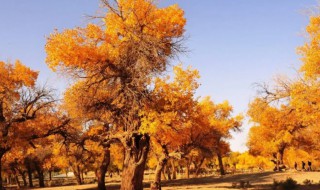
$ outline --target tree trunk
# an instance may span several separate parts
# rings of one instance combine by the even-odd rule
[[[192,156],[191,158],[187,158],[186,169],[186,176],[188,180],[190,177],[190,168],[192,161]]]
[[[161,156],[158,161],[157,167],[156,168],[154,181],[151,184],[151,190],[161,190],[161,174],[168,159],[168,152],[164,145],[163,147],[163,152]]]
[[[171,172],[169,167],[167,166],[165,166],[165,170],[166,172],[168,177],[166,178],[169,180],[171,180]]]
[[[30,159],[26,158],[25,160],[25,164],[27,169],[28,179],[29,183],[29,187],[35,187],[33,186],[32,175],[32,171],[31,166]]]
[[[49,170],[49,179],[51,182],[52,178],[52,172],[53,171]]]
[[[124,145],[125,149],[125,155],[123,169],[122,173],[121,190],[143,190],[143,178],[147,156],[147,155],[149,151],[150,141],[150,137],[146,134],[139,134],[133,133],[126,137],[122,143]]]
[[[83,184],[81,177],[81,175],[80,166],[78,165],[77,164],[76,168],[73,169],[74,176],[76,177],[77,184],[79,185]]]
[[[32,173],[31,168],[27,168],[28,172],[27,170],[28,175],[29,187],[34,187],[33,184]]]
[[[20,175],[22,175],[22,178],[24,186],[25,188],[27,185],[27,183],[25,173],[24,172]]]
[[[2,177],[2,159],[3,155],[4,154],[0,153],[0,190],[5,189],[3,188]]]
[[[190,165],[191,164],[187,163],[186,172],[186,176],[188,180],[190,177]]]
[[[18,171],[22,178],[24,187],[28,186],[27,185],[27,183],[25,173],[27,171],[23,171],[21,168],[17,167],[17,171]]]
[[[84,173],[82,169],[81,174],[81,178],[83,184],[84,182]]]
[[[2,172],[2,159],[4,155],[8,150],[9,152],[9,149],[6,149],[0,148],[0,190],[3,190],[4,189],[3,185]]]
[[[161,171],[162,178],[163,180],[167,180],[166,176],[164,172],[164,170]]]
[[[20,189],[21,187],[18,175],[15,173],[14,174],[15,180],[17,184],[17,189]]]
[[[37,172],[39,181],[39,186],[41,187],[45,187],[44,178],[43,170],[42,169],[40,165],[38,164],[40,163],[35,163],[35,168]]]
[[[172,174],[172,179],[176,179],[176,167],[175,166],[174,161],[172,158],[171,160]]]
[[[102,162],[99,168],[98,169],[96,174],[98,182],[98,190],[105,190],[106,188],[105,183],[105,179],[108,166],[110,162],[110,151],[109,147],[105,147],[104,150],[104,157]]]
[[[198,177],[201,167],[205,159],[204,157],[199,161],[201,162],[197,165],[195,162],[195,170],[196,168],[195,176]]]
[[[217,154],[219,165],[220,173],[221,175],[225,175],[225,173],[223,165],[222,157],[220,152],[219,150]]]
[[[279,150],[279,154],[280,156],[279,161],[281,165],[285,162],[283,162],[284,156],[284,149],[280,151]]]

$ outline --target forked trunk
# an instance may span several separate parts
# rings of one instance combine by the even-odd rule
[[[106,188],[105,183],[105,179],[108,166],[110,162],[110,151],[109,147],[105,147],[104,150],[104,155],[103,160],[99,168],[98,169],[96,174],[98,182],[98,190],[105,190]]]
[[[26,171],[22,171],[24,170],[17,168],[19,169],[17,169],[22,178],[23,182],[23,186],[26,187],[27,186],[26,175],[25,176]]]
[[[196,172],[195,170],[195,175],[197,178],[200,172],[201,167],[205,159],[204,156],[197,165],[195,162],[195,166]]]
[[[125,138],[123,143],[125,150],[125,155],[123,168],[121,186],[121,190],[143,190],[143,178],[145,167],[148,152],[149,152],[150,141],[150,137],[146,134],[139,134],[133,133]]]

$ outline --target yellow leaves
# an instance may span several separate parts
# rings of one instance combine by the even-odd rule
[[[182,37],[184,30],[185,20],[183,11],[176,5],[171,6],[167,8],[157,8],[151,1],[145,0],[128,0],[124,1],[119,1],[117,6],[110,9],[103,20],[105,24],[101,26],[94,24],[89,24],[84,28],[69,29],[62,32],[55,32],[49,36],[45,49],[47,53],[46,61],[50,68],[55,71],[57,68],[63,71],[75,72],[79,72],[79,69],[87,73],[93,73],[109,64],[117,64],[120,54],[123,54],[128,45],[128,41],[136,46],[140,46],[146,40],[151,40],[145,44],[156,43],[151,47],[146,47],[150,50],[156,47],[156,51],[163,52],[167,57],[171,52],[171,41],[175,38]]]
[[[128,39],[133,39],[137,40],[144,36],[152,37],[161,40],[167,40],[175,37],[179,37],[183,34],[186,21],[184,17],[184,12],[177,5],[173,5],[166,8],[158,8],[154,5],[152,1],[144,0],[123,0],[118,2],[119,6],[117,12],[109,11],[104,19],[106,26],[106,34],[118,38],[122,41],[126,41]]]
[[[102,30],[97,26],[93,24],[89,24],[87,28],[83,28],[69,29],[64,31],[60,33],[56,31],[48,37],[45,49],[47,53],[46,61],[51,69],[55,70],[55,69],[59,68],[61,69],[66,68],[91,70],[92,71],[98,67],[102,64],[107,60],[113,61],[116,55],[114,51],[113,44],[105,43],[105,37]]]
[[[0,60],[0,78],[1,76],[0,83],[0,88],[7,91],[15,91],[23,86],[29,87],[33,87],[38,76],[38,72],[32,70],[24,65],[18,60],[17,60],[14,65],[9,63],[1,62]]]
[[[232,107],[227,100],[219,104],[214,104],[210,99],[210,97],[205,97],[199,104],[200,109],[202,113],[202,119],[206,120],[208,120],[203,123],[207,123],[206,127],[212,130],[216,131],[217,135],[218,136],[226,138],[230,138],[230,130],[235,130],[241,126],[241,122],[243,118],[241,115],[236,116],[232,118]]]
[[[298,48],[298,53],[302,56],[301,60],[303,61],[303,65],[302,65],[301,70],[305,73],[306,77],[316,78],[319,76],[320,72],[320,55],[319,57],[320,49],[319,45],[320,39],[320,19],[319,15],[315,16],[310,17],[310,22],[306,29],[306,30],[309,35],[310,41],[301,47]]]
[[[110,152],[112,165],[118,166],[116,167],[121,170],[123,168],[124,152],[124,148],[119,144],[112,144],[110,148]]]
[[[176,65],[173,69],[174,73],[174,80],[173,84],[169,84],[172,86],[177,86],[175,87],[180,88],[180,91],[186,91],[184,92],[194,93],[197,88],[199,87],[199,83],[196,81],[200,78],[199,71],[194,69],[190,66],[186,69],[184,70],[181,64],[177,66]]]
[[[269,169],[273,168],[273,164],[270,160],[270,159],[265,157],[259,156],[253,156],[248,153],[249,152],[245,152],[237,156],[238,162],[238,163],[236,166],[237,169],[247,169],[258,168]]]
[[[139,115],[143,116],[142,123],[140,130],[143,133],[147,133],[153,136],[165,144],[169,143],[173,146],[179,145],[186,139],[184,134],[192,127],[191,115],[195,105],[194,93],[198,86],[197,80],[199,77],[198,71],[191,68],[183,69],[181,65],[179,65],[174,67],[174,77],[171,81],[169,76],[155,79],[155,83],[153,95],[153,104],[141,111]]]
[[[21,81],[22,84],[26,86],[31,87],[35,85],[35,82],[38,76],[38,72],[33,71],[29,68],[24,65],[18,60],[15,63],[13,71],[13,79],[16,81]]]

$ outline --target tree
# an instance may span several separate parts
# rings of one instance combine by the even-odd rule
[[[261,86],[260,96],[253,101],[249,106],[248,114],[251,118],[251,121],[254,122],[254,126],[250,130],[250,135],[248,143],[249,147],[251,153],[257,155],[272,156],[276,165],[275,170],[279,170],[279,165],[283,165],[285,152],[287,149],[300,143],[307,143],[304,139],[305,130],[309,132],[308,138],[314,138],[312,133],[310,131],[316,132],[317,118],[319,118],[317,101],[318,97],[317,83],[309,80],[299,78],[294,80],[288,80],[278,79],[273,88],[268,87],[264,85]]]
[[[171,81],[169,76],[162,78],[157,78],[155,82],[155,87],[152,96],[153,101],[140,114],[145,116],[142,120],[142,126],[139,130],[143,133],[148,133],[151,137],[152,144],[154,152],[158,157],[158,161],[155,174],[155,179],[151,185],[151,189],[161,189],[161,174],[166,164],[170,158],[180,158],[181,154],[179,149],[186,143],[186,138],[185,133],[186,129],[192,127],[190,117],[197,102],[194,100],[194,94],[199,85],[197,81],[199,77],[198,71],[191,68],[183,69],[181,65],[173,67],[174,73],[174,77]]]
[[[306,77],[314,78],[318,78],[320,73],[320,66],[319,61],[320,59],[319,54],[320,50],[319,46],[320,42],[320,24],[319,26],[320,21],[320,17],[319,15],[315,15],[310,17],[310,22],[308,26],[306,28],[306,33],[307,31],[309,41],[307,42],[302,46],[298,48],[298,52],[302,57],[301,59],[303,63],[300,70],[304,73]]]
[[[198,117],[201,119],[207,117],[207,121],[205,121],[204,126],[201,130],[204,135],[205,139],[210,139],[212,141],[206,140],[209,144],[208,148],[216,154],[218,158],[219,166],[221,175],[225,174],[223,166],[222,157],[226,155],[230,150],[229,144],[225,141],[231,137],[230,131],[239,131],[242,124],[241,122],[243,117],[241,115],[233,116],[231,115],[233,110],[232,106],[226,101],[222,103],[218,104],[214,104],[210,99],[210,97],[205,97],[199,104],[201,113]],[[202,131],[208,130],[209,130],[206,134]]]
[[[88,113],[102,113],[111,115],[113,127],[118,128],[119,134],[117,138],[123,143],[125,154],[121,190],[142,189],[143,174],[149,147],[150,135],[140,133],[141,119],[139,112],[149,100],[151,88],[150,82],[153,77],[163,72],[167,67],[167,59],[175,55],[175,53],[181,50],[179,40],[184,32],[184,26],[186,21],[183,16],[183,11],[176,5],[165,8],[158,8],[152,1],[142,0],[120,0],[113,3],[104,0],[104,5],[108,8],[108,12],[103,19],[103,26],[88,24],[86,28],[79,28],[66,30],[60,33],[56,32],[50,35],[46,44],[47,64],[53,69],[67,72],[79,80],[73,88],[85,92],[83,98],[83,106]]]
[[[1,78],[0,85],[0,158],[0,189],[2,189],[1,166],[1,159],[11,148],[20,142],[25,140],[29,140],[33,138],[35,126],[31,125],[29,121],[34,120],[37,118],[39,112],[49,108],[53,105],[54,99],[52,93],[52,91],[44,87],[43,88],[35,87],[35,83],[38,75],[38,73],[25,66],[20,62],[16,60],[15,64],[0,62],[0,74]]]

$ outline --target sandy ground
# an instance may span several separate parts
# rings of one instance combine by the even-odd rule
[[[233,188],[231,183],[238,183],[239,185],[240,180],[249,181],[251,187],[246,189],[264,190],[268,190],[274,179],[279,181],[280,180],[284,180],[289,177],[290,177],[297,181],[300,185],[298,190],[319,190],[320,188],[319,181],[320,183],[320,172],[310,172],[290,171],[285,172],[263,172],[257,173],[243,174],[227,175],[222,177],[214,176],[203,177],[187,179],[181,179],[163,182],[163,190],[182,190],[186,189],[191,190],[210,190],[214,189],[219,190],[223,190],[238,189],[240,188]],[[96,184],[85,184],[87,185],[73,186],[52,187],[44,188],[33,188],[39,190],[92,190],[96,189]],[[107,190],[115,190],[119,189],[120,182],[118,178],[113,178],[110,184],[110,179],[107,179]],[[303,185],[303,181],[307,179],[313,181],[313,185]],[[147,182],[144,189],[149,190],[149,183]]]

